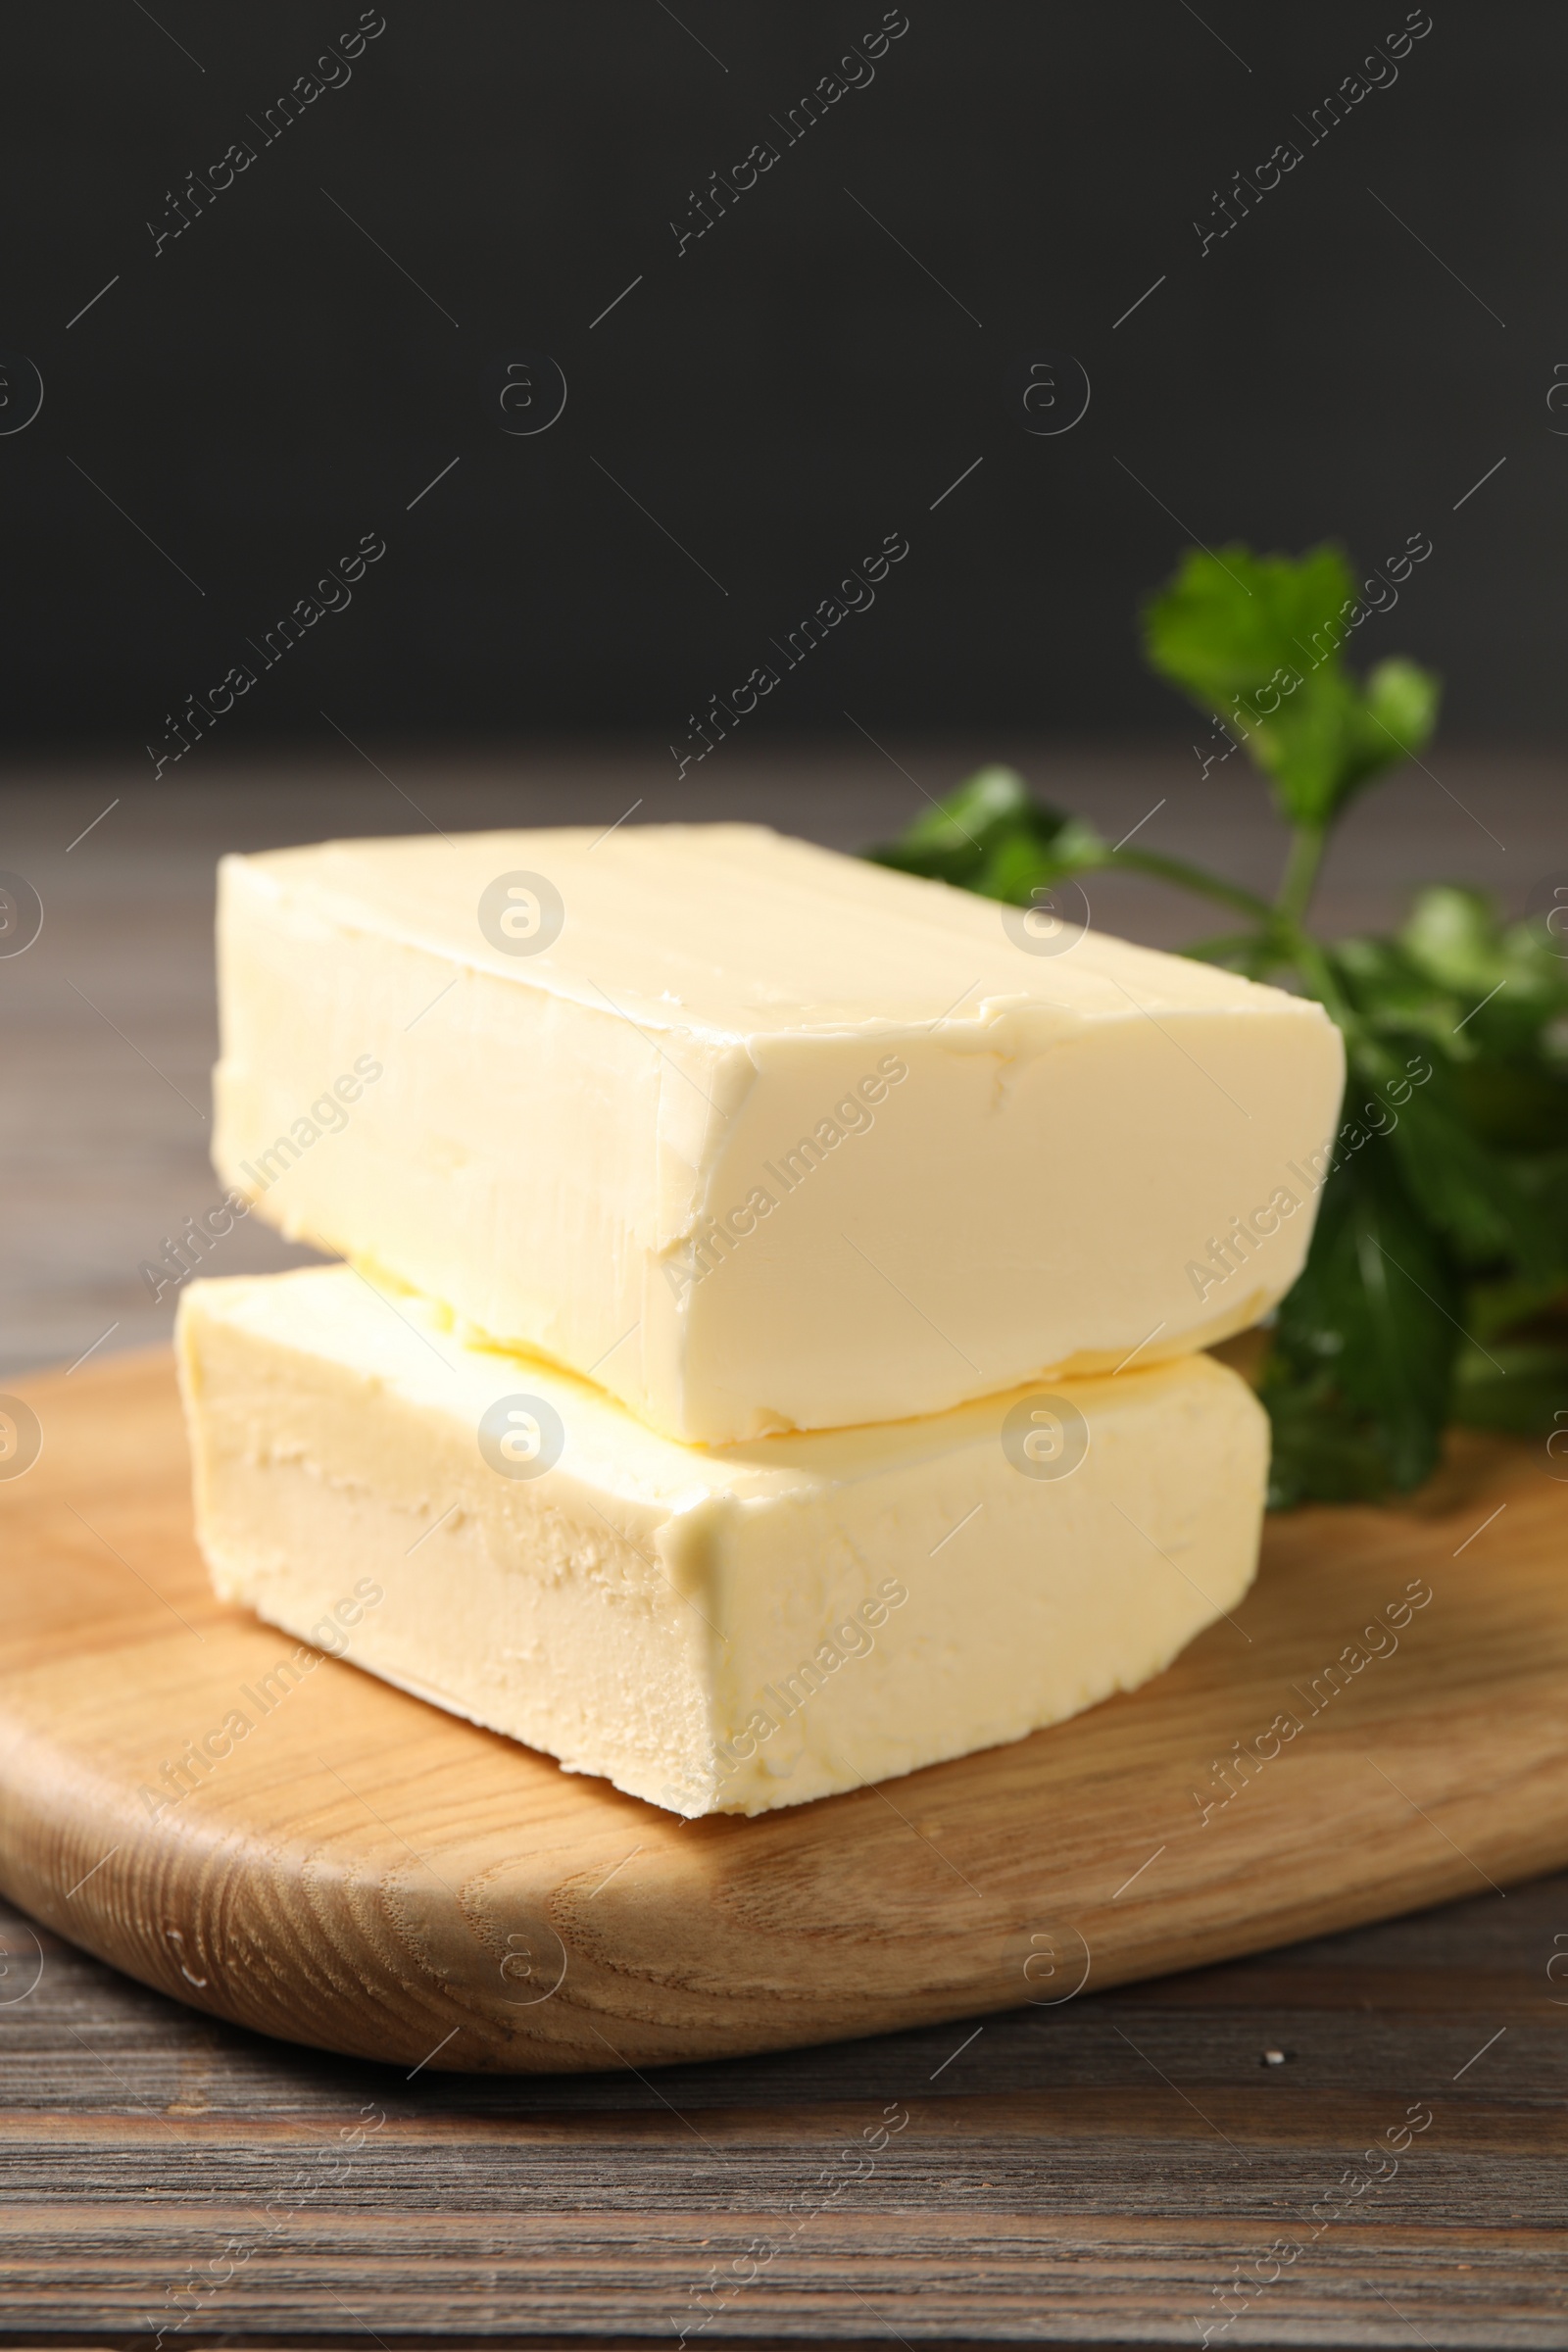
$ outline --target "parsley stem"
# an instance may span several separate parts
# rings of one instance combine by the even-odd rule
[[[1285,874],[1275,902],[1274,913],[1292,928],[1302,925],[1316,884],[1327,842],[1326,827],[1298,824],[1293,827]]]
[[[1285,872],[1272,911],[1272,928],[1278,942],[1311,993],[1320,1002],[1350,1043],[1360,1042],[1360,1022],[1345,995],[1322,945],[1305,929],[1305,915],[1315,888],[1328,839],[1328,827],[1298,823],[1293,826]]]

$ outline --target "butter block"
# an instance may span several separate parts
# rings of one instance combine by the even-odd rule
[[[221,1055],[216,1074],[216,1162],[223,1180],[289,1235],[387,1270],[495,1340],[537,1349],[595,1379],[669,1436],[704,1442],[924,1415],[1035,1379],[1154,1363],[1244,1328],[1285,1293],[1302,1264],[1344,1077],[1340,1035],[1317,1005],[1198,963],[1030,915],[745,825],[620,827],[604,837],[574,829],[336,843],[223,860],[220,904]]]
[[[1160,1671],[1200,1629],[1235,1607],[1254,1573],[1267,1457],[1266,1419],[1247,1384],[1208,1356],[966,1404],[917,1422],[768,1437],[713,1450],[677,1444],[649,1430],[610,1396],[542,1360],[475,1348],[432,1302],[329,1267],[192,1284],[181,1298],[178,1344],[194,1463],[198,1536],[219,1594],[420,1696],[676,1813],[761,1812],[889,1778],[1055,1723]]]

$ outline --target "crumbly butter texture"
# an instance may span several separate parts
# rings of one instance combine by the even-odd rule
[[[364,1587],[382,1595],[330,1644],[388,1681],[674,1812],[756,1812],[805,1801],[1020,1737],[1146,1681],[1245,1592],[1254,1572],[1267,1458],[1266,1418],[1246,1384],[1207,1355],[1064,1386],[1046,1403],[1031,1390],[903,1424],[775,1436],[715,1450],[680,1445],[650,1431],[611,1397],[541,1360],[473,1347],[433,1303],[333,1267],[193,1284],[180,1299],[179,1355],[193,1451],[198,1533],[217,1590],[300,1638],[320,1641],[342,1595]]]
[[[710,1443],[936,1412],[1037,1377],[1156,1362],[1245,1327],[1287,1291],[1302,1263],[1344,1076],[1340,1035],[1317,1005],[1210,967],[1088,932],[1064,953],[1043,955],[1016,910],[745,825],[620,827],[608,835],[561,830],[345,842],[223,859],[219,909],[221,1022],[215,1155],[220,1174],[288,1234],[385,1269],[499,1341],[538,1349],[598,1381],[668,1435]]]

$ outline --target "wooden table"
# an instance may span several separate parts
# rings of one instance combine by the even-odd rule
[[[6,2158],[0,2345],[151,2345],[161,2325],[207,2343],[291,2345],[700,2341],[1201,2343],[1568,2346],[1568,1878],[1225,1967],[963,2026],[658,2075],[511,2080],[394,2072],[264,2042],[169,2002],[0,1913],[0,2127]],[[137,1289],[136,1261],[205,1200],[211,865],[219,848],[418,824],[393,788],[323,758],[156,793],[110,767],[9,788],[2,858],[43,892],[46,931],[28,955],[0,964],[8,1067],[10,1366],[157,1338],[166,1319]],[[753,761],[675,808],[653,757],[534,753],[520,762],[418,763],[369,744],[380,766],[446,826],[578,818],[608,824],[641,795],[648,814],[761,814],[849,847],[925,805],[874,753]],[[1505,847],[1418,776],[1370,805],[1329,877],[1331,920],[1387,921],[1409,881],[1446,872],[1524,891],[1561,856],[1558,780],[1549,762],[1452,757],[1440,772]],[[1263,881],[1274,854],[1257,791],[1185,782],[1186,740],[1133,754],[1011,746],[1046,791],[1124,829],[1166,794],[1150,838]],[[1185,936],[1187,909],[1118,884],[1096,914],[1152,940]],[[962,774],[970,749],[888,742],[905,768],[935,792]],[[840,2152],[888,2111],[908,2119],[859,2177]],[[258,1227],[220,1272],[291,1261]],[[1397,2169],[1374,2183],[1361,2151],[1407,2131]],[[74,849],[64,846],[118,793],[122,804]]]
[[[0,2342],[148,2340],[196,2267],[188,2336],[332,2345],[380,2340],[674,2339],[706,2317],[708,2337],[1197,2344],[1211,2324],[1237,2344],[1559,2346],[1568,2341],[1568,1964],[1546,1972],[1568,1945],[1568,1878],[1240,1964],[986,2021],[775,2057],[625,2076],[515,2079],[394,2073],[266,2042],[184,2010],[46,1938],[37,1988],[0,2011],[0,2128],[7,2163]],[[1348,2169],[1414,2110],[1431,2116],[1387,2180],[1352,2200]],[[891,2109],[909,2119],[859,2181],[840,2154]],[[17,1992],[37,1973],[31,1933],[12,1915],[3,1936]],[[1281,2238],[1302,2250],[1266,2284]],[[815,2182],[821,2212],[790,2217]]]

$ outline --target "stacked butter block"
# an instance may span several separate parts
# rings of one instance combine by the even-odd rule
[[[1150,1677],[1245,1591],[1254,1569],[1266,1462],[1265,1420],[1247,1387],[1201,1349],[1257,1319],[1299,1271],[1344,1074],[1338,1034],[1316,1006],[1218,970],[1049,922],[743,825],[337,843],[224,861],[220,883],[217,1165],[265,1218],[349,1262],[285,1276],[196,1284],[181,1304],[181,1362],[193,1440],[199,1534],[219,1590],[303,1637],[368,1575],[384,1595],[343,1638],[360,1665],[684,1815],[792,1804],[1026,1734]]]

